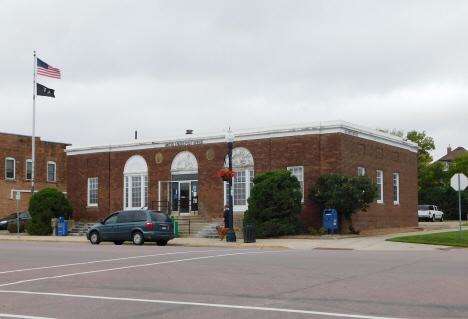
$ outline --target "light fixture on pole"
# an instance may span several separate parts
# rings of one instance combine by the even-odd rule
[[[229,242],[236,242],[236,235],[233,229],[233,197],[232,176],[229,180],[229,190],[228,188],[229,196],[229,229],[226,237],[226,241]],[[228,145],[229,165],[229,170],[232,171],[232,150],[233,146],[234,136],[230,129],[230,127],[225,137]]]

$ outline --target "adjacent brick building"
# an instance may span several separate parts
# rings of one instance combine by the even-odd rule
[[[334,172],[366,174],[380,185],[379,199],[372,204],[368,212],[360,212],[353,218],[355,229],[362,230],[380,228],[417,226],[417,145],[395,136],[341,121],[333,121],[238,131],[234,131],[233,167],[238,172],[234,182],[234,214],[240,219],[247,207],[247,203],[254,175],[273,169],[289,169],[298,177],[303,189],[303,211],[300,217],[305,226],[318,228],[322,226],[322,213],[307,197],[308,190],[321,174]],[[200,214],[211,220],[220,220],[227,197],[226,185],[217,176],[217,171],[226,165],[224,160],[227,152],[224,131],[220,133],[199,135],[191,134],[176,137],[107,145],[76,147],[67,146],[68,170],[68,197],[73,204],[75,220],[81,219],[98,220],[114,211],[139,208],[147,204],[151,207],[167,210],[168,202],[172,204],[174,214]],[[339,218],[340,232],[347,232],[347,222]]]
[[[17,203],[15,192],[20,191],[19,211],[24,212],[28,211],[29,201],[31,193],[32,146],[32,137],[28,136],[4,133],[0,133],[0,171],[3,172],[3,177],[0,181],[0,219],[17,211]],[[67,192],[67,160],[65,152],[66,146],[71,144],[41,141],[40,137],[36,137],[35,146],[35,192],[47,187],[56,188],[63,192]]]

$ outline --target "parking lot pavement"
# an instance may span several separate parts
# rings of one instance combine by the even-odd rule
[[[419,229],[412,232],[398,233],[393,233],[374,235],[350,235],[302,236],[295,238],[291,238],[257,239],[255,243],[244,243],[244,239],[239,239],[235,242],[220,241],[219,239],[203,238],[179,238],[169,241],[168,245],[173,246],[208,247],[253,248],[287,249],[310,250],[314,249],[345,250],[429,250],[446,249],[450,247],[443,246],[390,242],[385,239],[410,235],[436,233],[450,231],[455,231],[459,229],[459,222],[453,221],[449,221],[441,223],[419,222]],[[81,243],[90,244],[85,236],[33,236],[23,233],[18,236],[16,233],[12,234],[2,230],[0,233],[0,241],[17,241]],[[468,227],[464,226],[462,230],[468,230]],[[113,243],[102,243],[101,245],[111,244]],[[146,245],[151,245],[154,243],[149,243]],[[129,241],[125,244],[131,244]]]

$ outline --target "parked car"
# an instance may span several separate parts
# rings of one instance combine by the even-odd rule
[[[422,220],[436,222],[434,221],[439,220],[442,222],[444,219],[444,213],[438,209],[438,207],[434,205],[418,205],[418,218],[420,222]]]
[[[168,215],[161,211],[149,210],[136,210],[134,211],[122,211],[116,212],[101,220],[90,228],[87,233],[87,238],[93,244],[98,244],[102,241],[110,241],[117,245],[122,245],[124,241],[131,241],[136,245],[143,245],[145,241],[154,242],[159,246],[165,246],[169,240],[174,239],[174,224]]]
[[[5,217],[4,219],[0,220],[0,230],[6,230],[8,226],[8,224],[12,222],[16,222],[18,219],[17,213],[13,213]],[[19,221],[22,222],[20,221],[26,222],[31,219],[29,212],[25,212],[23,213],[19,213]]]

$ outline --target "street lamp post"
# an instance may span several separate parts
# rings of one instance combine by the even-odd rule
[[[233,199],[232,197],[233,193],[232,182],[232,178],[230,178],[229,181],[229,191],[228,189],[229,195],[229,229],[226,237],[226,241],[229,242],[236,242],[236,235],[233,229]],[[229,130],[226,135],[226,140],[228,145],[229,169],[231,172],[232,170],[232,150],[234,138],[234,136],[230,129]]]

